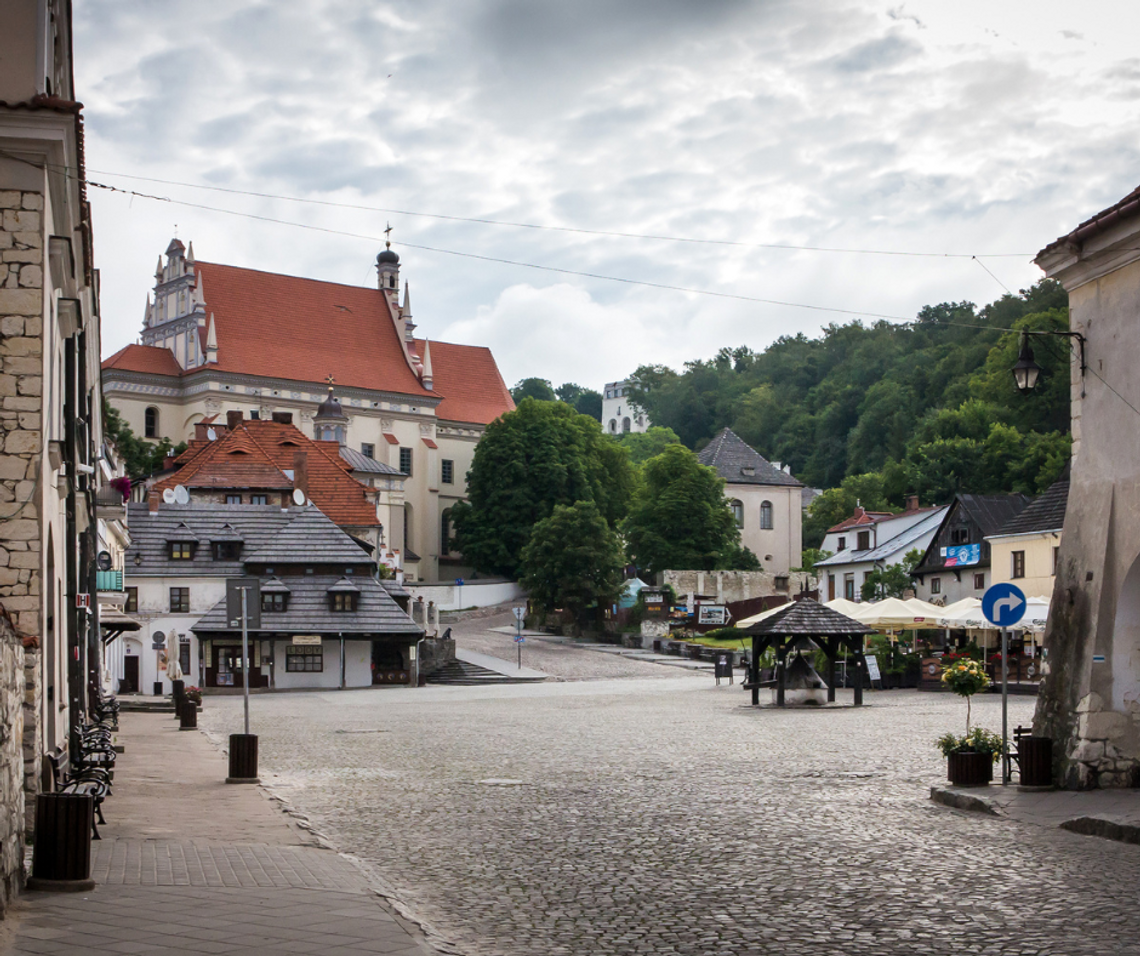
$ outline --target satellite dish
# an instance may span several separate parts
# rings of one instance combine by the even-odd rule
[[[293,490],[293,500],[296,505],[301,506],[305,504],[306,500],[305,494],[299,487]]]
[[[175,503],[176,499],[174,490],[170,488],[167,488],[163,490],[162,498],[164,503],[169,504]]]
[[[211,427],[207,432],[207,437],[210,442],[216,440],[217,436],[215,429]]]
[[[101,571],[107,571],[111,570],[112,564],[112,556],[107,550],[101,550],[97,556],[97,568]]]
[[[176,502],[181,505],[189,504],[190,496],[185,486],[177,485],[174,490],[174,497]]]

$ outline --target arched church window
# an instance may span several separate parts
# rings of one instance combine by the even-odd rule
[[[730,504],[734,519],[737,527],[742,529],[744,522],[744,504],[739,500],[733,499]]]
[[[622,424],[622,429],[623,433],[629,433],[631,430],[631,421],[629,417],[624,417]]]
[[[760,523],[761,529],[770,530],[774,528],[773,517],[773,507],[771,501],[765,500],[760,507]]]
[[[153,406],[148,406],[145,411],[144,428],[144,437],[149,438],[157,438],[159,429],[159,413],[157,408]]]
[[[617,434],[617,423],[616,419],[611,419],[609,423],[609,430],[611,434]]]

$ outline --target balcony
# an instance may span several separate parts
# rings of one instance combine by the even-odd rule
[[[126,504],[120,491],[110,487],[99,488],[96,494],[96,512],[99,518],[106,520],[125,520],[127,515]]]
[[[110,570],[106,571],[96,570],[96,583],[99,602],[103,604],[112,604],[121,605],[126,601],[126,594],[124,588],[124,574],[122,570]]]

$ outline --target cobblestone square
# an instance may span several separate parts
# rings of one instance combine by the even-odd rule
[[[954,811],[930,802],[929,787],[945,782],[945,762],[932,743],[945,729],[964,730],[965,702],[946,693],[869,692],[866,706],[794,710],[752,709],[739,685],[715,687],[710,676],[664,678],[554,682],[526,686],[460,687],[267,695],[252,699],[252,731],[260,735],[262,780],[343,850],[364,859],[408,914],[427,926],[435,942],[466,956],[556,956],[560,954],[952,954],[1047,954],[1140,953],[1140,848],[1004,819]],[[220,739],[240,729],[241,703],[238,698],[208,698],[200,723]],[[974,700],[975,723],[1000,731],[1000,697],[984,694]],[[1033,699],[1010,698],[1010,728],[1031,720]]]

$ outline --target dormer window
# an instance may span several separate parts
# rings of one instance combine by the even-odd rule
[[[241,542],[235,541],[213,541],[214,559],[220,561],[232,561],[238,558],[241,548]]]
[[[970,531],[968,527],[959,527],[951,529],[951,543],[957,545],[970,543]]]
[[[338,613],[353,612],[357,610],[358,598],[358,594],[354,592],[335,592],[330,595],[330,611]]]
[[[755,467],[750,465],[745,465],[747,466],[742,466],[741,471],[742,475],[752,477],[750,476],[755,476],[756,472]]]
[[[837,547],[837,551],[842,551],[846,550],[846,538],[842,536],[838,538]]]
[[[171,560],[192,560],[194,551],[195,543],[188,541],[171,541],[169,544],[169,556]]]
[[[288,594],[284,592],[262,592],[261,596],[262,604],[261,608],[262,612],[274,612],[278,613],[286,611],[288,600]]]

